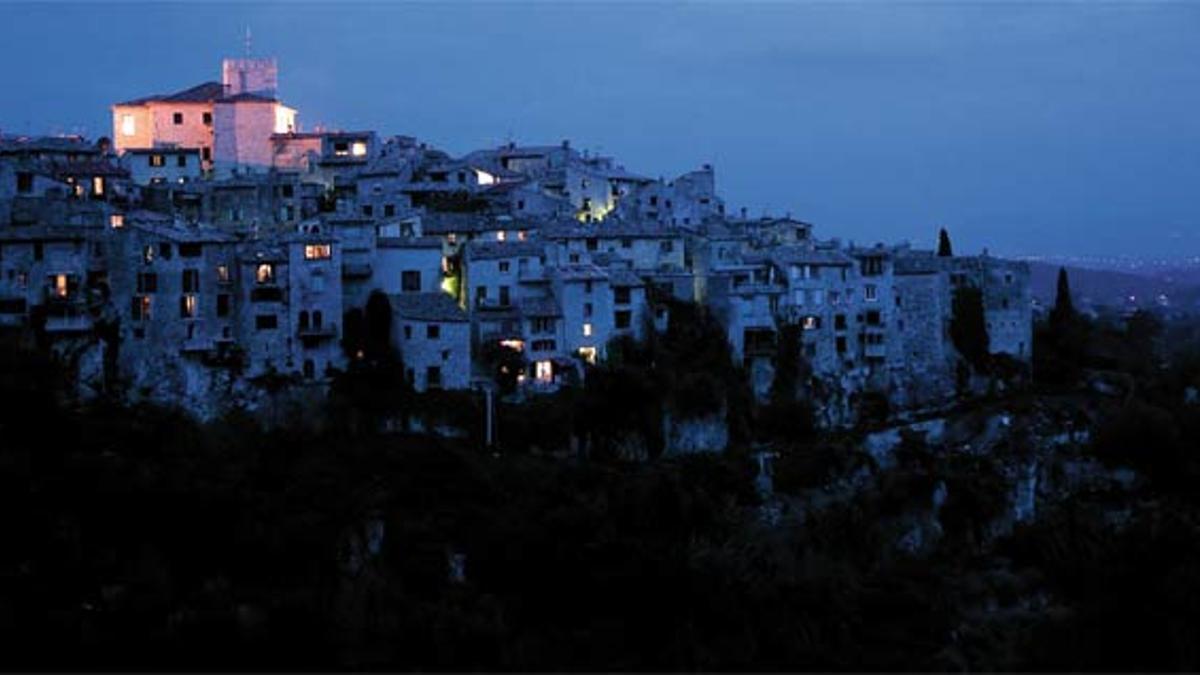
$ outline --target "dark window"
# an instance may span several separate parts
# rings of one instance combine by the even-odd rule
[[[383,208],[384,216],[387,217],[391,217],[395,215],[395,204],[385,204]]]
[[[179,125],[183,124],[183,112],[175,112],[173,115],[173,122],[175,125]]]
[[[202,120],[203,124],[207,125],[211,125],[213,121],[212,112],[202,112]]]
[[[211,148],[206,146],[201,148],[201,152],[202,160],[207,161],[211,161]]]
[[[323,324],[323,316],[321,311],[315,310],[312,315],[312,324],[315,329],[321,329]]]
[[[284,185],[280,186],[280,193],[281,197],[288,198],[293,197],[294,191],[293,185],[289,184]]]
[[[631,289],[628,287],[619,287],[614,290],[614,300],[616,304],[629,304],[631,301]]]
[[[426,384],[428,388],[440,388],[442,384],[441,371],[439,366],[428,366],[426,370]]]
[[[303,374],[306,379],[313,379],[315,376],[315,366],[314,362],[310,359],[306,359],[303,366]]]
[[[202,245],[198,243],[181,243],[178,248],[180,257],[191,258],[200,257],[202,250]]]
[[[366,217],[373,217],[373,206],[368,204],[362,206],[362,215]]]
[[[614,324],[616,329],[628,329],[631,325],[631,311],[626,310],[615,311],[614,318]]]
[[[39,261],[43,260],[44,254],[43,246],[42,242],[35,242],[33,247],[34,257],[35,261]]]
[[[178,167],[186,167],[187,161],[186,155],[181,154],[176,156],[176,162]]]
[[[277,328],[278,323],[277,316],[273,314],[267,315],[256,315],[255,322],[256,330],[272,330]]]
[[[199,271],[195,269],[186,269],[182,271],[181,279],[182,291],[185,293],[194,293],[199,291]]]
[[[301,310],[298,317],[298,326],[301,331],[308,330],[310,322],[309,317],[309,313],[305,310]]]
[[[404,336],[406,340],[412,340],[412,327],[410,324],[406,324],[403,328]]]
[[[172,248],[170,243],[164,243],[159,243],[159,251],[160,257],[165,260],[169,260],[172,255]]]
[[[16,174],[16,178],[17,192],[21,194],[26,194],[32,192],[33,188],[33,174],[29,172],[21,172]]]
[[[840,330],[844,330],[847,326],[846,315],[842,314],[837,314],[834,318],[834,325],[835,329]]]
[[[155,293],[157,290],[157,277],[156,273],[139,273],[137,279],[137,292],[141,294]]]
[[[218,317],[226,317],[229,315],[230,307],[230,295],[226,294],[219,294],[217,297],[216,312]]]
[[[836,351],[840,354],[847,352],[847,341],[845,336],[838,336],[836,339]]]
[[[402,292],[420,292],[421,288],[421,273],[417,270],[406,270],[402,272]]]
[[[657,196],[656,196],[651,195],[649,199],[649,205],[652,206],[656,206],[658,200]]]
[[[597,250],[598,246],[598,240],[595,238],[588,238],[586,241],[586,247],[588,251],[593,251]]]
[[[508,286],[499,286],[499,299],[500,305],[505,306],[509,305],[510,301],[509,288]]]
[[[881,321],[881,316],[879,311],[874,310],[866,312],[866,322],[868,325],[875,326],[880,325]]]
[[[426,328],[426,335],[427,339],[435,340],[440,338],[440,324],[429,324]]]

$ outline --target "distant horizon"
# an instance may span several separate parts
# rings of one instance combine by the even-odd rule
[[[10,38],[0,48],[8,63],[23,63],[0,93],[0,132],[22,134],[82,133],[92,139],[110,135],[109,104],[134,97],[183,89],[219,77],[220,58],[241,55],[244,26],[253,29],[253,54],[280,60],[281,100],[298,109],[301,124],[409,135],[456,155],[506,142],[552,144],[568,138],[579,148],[597,151],[646,176],[670,178],[711,162],[730,214],[792,216],[815,224],[817,236],[866,244],[904,242],[930,249],[940,226],[948,229],[957,252],[1020,256],[1170,258],[1200,255],[1200,203],[1192,195],[1200,179],[1200,66],[1200,5],[1177,3],[1022,4],[852,3],[633,5],[514,3],[473,4],[327,5],[8,5]]]

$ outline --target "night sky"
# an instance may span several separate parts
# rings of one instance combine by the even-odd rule
[[[282,99],[299,110],[301,125],[410,134],[455,154],[504,142],[555,143],[569,137],[576,146],[614,155],[633,171],[669,177],[711,161],[716,165],[719,188],[732,209],[793,215],[816,223],[818,234],[868,243],[906,239],[931,247],[938,225],[949,227],[959,253],[988,249],[1001,254],[1190,255],[1200,254],[1200,2],[729,3],[680,4],[652,3],[319,4],[211,5],[0,4],[5,85],[0,88],[0,132],[9,133],[82,132],[91,137],[111,134],[109,103],[219,79],[220,57],[241,55],[244,26],[252,27],[254,53],[279,58]]]

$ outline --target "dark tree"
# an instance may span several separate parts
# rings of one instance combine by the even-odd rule
[[[392,352],[391,345],[392,310],[389,298],[383,292],[376,290],[369,295],[365,313],[365,334],[364,338],[366,357],[372,360],[378,360],[386,358]]]
[[[1058,324],[1062,324],[1074,319],[1075,315],[1067,271],[1060,266],[1057,281],[1056,296],[1055,303],[1051,317],[1052,321]]]
[[[940,257],[950,257],[953,255],[951,242],[947,231],[944,227],[939,230],[938,248],[937,255]]]
[[[979,368],[985,365],[989,352],[989,338],[985,322],[982,291],[976,287],[966,286],[956,290],[953,299],[950,331],[954,346],[972,366]]]

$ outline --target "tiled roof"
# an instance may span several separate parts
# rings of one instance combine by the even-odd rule
[[[467,244],[466,251],[467,260],[501,259],[510,257],[533,256],[541,256],[544,252],[542,245],[536,242],[528,241],[521,242],[501,241],[490,242],[480,241],[472,241]]]
[[[224,85],[218,82],[209,81],[171,94],[156,94],[118,103],[117,106],[132,106],[158,102],[167,103],[198,103],[227,102],[277,102],[276,98],[268,96],[246,92],[234,95],[227,96]]]
[[[576,281],[599,280],[607,279],[609,275],[602,269],[594,264],[584,263],[574,263],[557,266],[554,271],[561,279],[569,281]]]
[[[551,297],[527,297],[517,299],[516,304],[522,316],[529,317],[558,317],[563,315],[555,298]]]
[[[932,250],[922,251],[911,251],[896,256],[894,270],[896,274],[908,275],[937,273],[945,268],[941,261]]]
[[[457,305],[452,296],[443,292],[424,292],[391,295],[390,299],[395,315],[402,318],[420,321],[455,322],[467,322],[468,318],[465,312]]]
[[[803,246],[786,246],[777,248],[773,251],[772,258],[779,265],[801,264],[831,266],[849,266],[854,263],[849,257],[840,251],[811,249]]]
[[[133,214],[127,214],[124,227],[149,233],[177,243],[230,243],[238,241],[236,237],[211,227],[203,226],[189,226],[177,224],[170,218],[163,219],[144,216],[141,212]]]
[[[681,236],[681,232],[676,228],[651,222],[623,220],[612,218],[601,222],[581,223],[574,221],[559,221],[548,224],[542,228],[543,236],[554,239],[589,238],[676,238]]]
[[[443,246],[440,239],[436,237],[426,236],[420,237],[381,237],[377,239],[376,244],[378,248],[432,248],[439,249]]]
[[[0,154],[36,152],[48,152],[94,154],[99,153],[99,148],[95,145],[78,136],[48,136],[34,137],[7,135],[0,135]]]
[[[116,105],[125,106],[141,105],[153,102],[166,102],[197,103],[212,102],[224,96],[225,92],[224,86],[218,82],[206,82],[190,88],[170,94],[162,94],[152,95],[119,103]]]
[[[475,233],[491,231],[531,229],[526,222],[513,219],[502,219],[476,214],[444,213],[433,213],[422,216],[422,231],[428,234]]]
[[[609,269],[610,286],[615,287],[639,287],[644,285],[644,281],[636,274],[630,270],[623,268]]]

